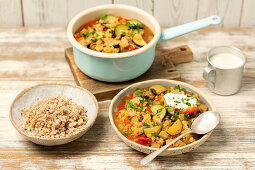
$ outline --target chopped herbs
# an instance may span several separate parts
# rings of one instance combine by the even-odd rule
[[[173,116],[175,121],[177,120],[179,116],[180,110],[177,110]]]
[[[151,105],[153,105],[153,100],[146,99],[147,102]]]
[[[131,134],[132,133],[123,133],[124,136],[127,136]]]
[[[188,102],[184,103],[189,106],[190,106],[192,105]]]
[[[143,126],[148,126],[148,124],[144,122],[143,121]]]
[[[134,91],[137,91],[141,88],[138,88]]]
[[[176,85],[178,86],[174,86],[174,89],[179,89],[177,90],[182,91],[186,92],[186,89],[185,88],[181,88],[180,85]]]
[[[157,114],[158,113],[162,112],[163,108],[161,108],[157,110]]]
[[[135,94],[137,96],[142,96],[143,95],[143,91],[142,93],[139,89]]]
[[[81,38],[83,35],[83,33],[81,31],[79,35],[80,35]]]
[[[126,99],[120,99],[123,101],[129,101]]]
[[[153,120],[151,120],[151,123],[154,127],[155,124]]]
[[[152,136],[157,137],[157,134],[155,133],[151,133]]]
[[[102,14],[100,17],[100,19],[105,20],[107,18],[107,14]]]
[[[97,38],[93,37],[91,40],[95,42],[97,41]]]
[[[88,37],[91,33],[88,31],[85,35],[85,37]]]

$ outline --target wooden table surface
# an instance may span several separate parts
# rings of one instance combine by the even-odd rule
[[[255,167],[255,104],[254,100],[255,94],[255,27],[251,28],[209,28],[183,36],[173,40],[160,44],[161,48],[172,48],[181,45],[188,44],[194,52],[194,62],[178,65],[177,68],[182,74],[182,81],[187,82],[197,87],[207,94],[214,102],[222,118],[220,123],[210,138],[200,147],[188,153],[176,156],[168,157],[159,157],[145,167],[141,166],[138,162],[146,155],[130,148],[119,139],[111,127],[108,117],[108,108],[110,101],[104,101],[99,103],[100,108],[98,117],[94,125],[91,130],[79,139],[69,144],[55,147],[47,147],[36,145],[24,139],[14,128],[9,120],[9,108],[15,96],[25,88],[41,83],[52,82],[75,84],[72,74],[64,56],[64,48],[71,46],[66,37],[65,28],[0,28],[0,168],[7,169],[19,168],[26,169],[42,168],[53,169],[57,168],[70,169],[86,169],[107,168],[111,169],[128,168],[151,168],[159,169],[163,168],[180,169],[251,169]],[[232,96],[220,96],[211,92],[206,88],[206,84],[202,77],[203,68],[207,65],[205,56],[207,51],[211,48],[218,45],[230,45],[238,47],[246,53],[248,58],[245,68],[242,86],[240,92]]]

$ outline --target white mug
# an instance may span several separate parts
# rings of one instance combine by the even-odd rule
[[[212,48],[208,53],[207,56],[208,65],[204,70],[203,74],[203,78],[207,81],[207,85],[210,90],[215,93],[221,95],[231,95],[236,93],[240,90],[241,86],[243,72],[244,66],[246,62],[246,57],[244,53],[240,50],[237,48],[229,46],[220,46]]]

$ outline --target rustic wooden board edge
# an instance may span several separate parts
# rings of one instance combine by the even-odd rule
[[[73,48],[71,47],[67,48],[65,50],[65,57],[67,61],[71,71],[74,77],[75,81],[78,86],[81,86],[79,81],[78,80],[77,76],[73,67],[72,66],[72,61],[69,59],[68,54],[68,53],[73,52]]]

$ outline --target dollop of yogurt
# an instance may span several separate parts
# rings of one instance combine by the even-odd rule
[[[188,107],[196,105],[197,101],[197,99],[195,98],[189,97],[183,94],[176,94],[172,93],[168,93],[164,95],[165,100],[168,105],[179,109],[187,109]]]

